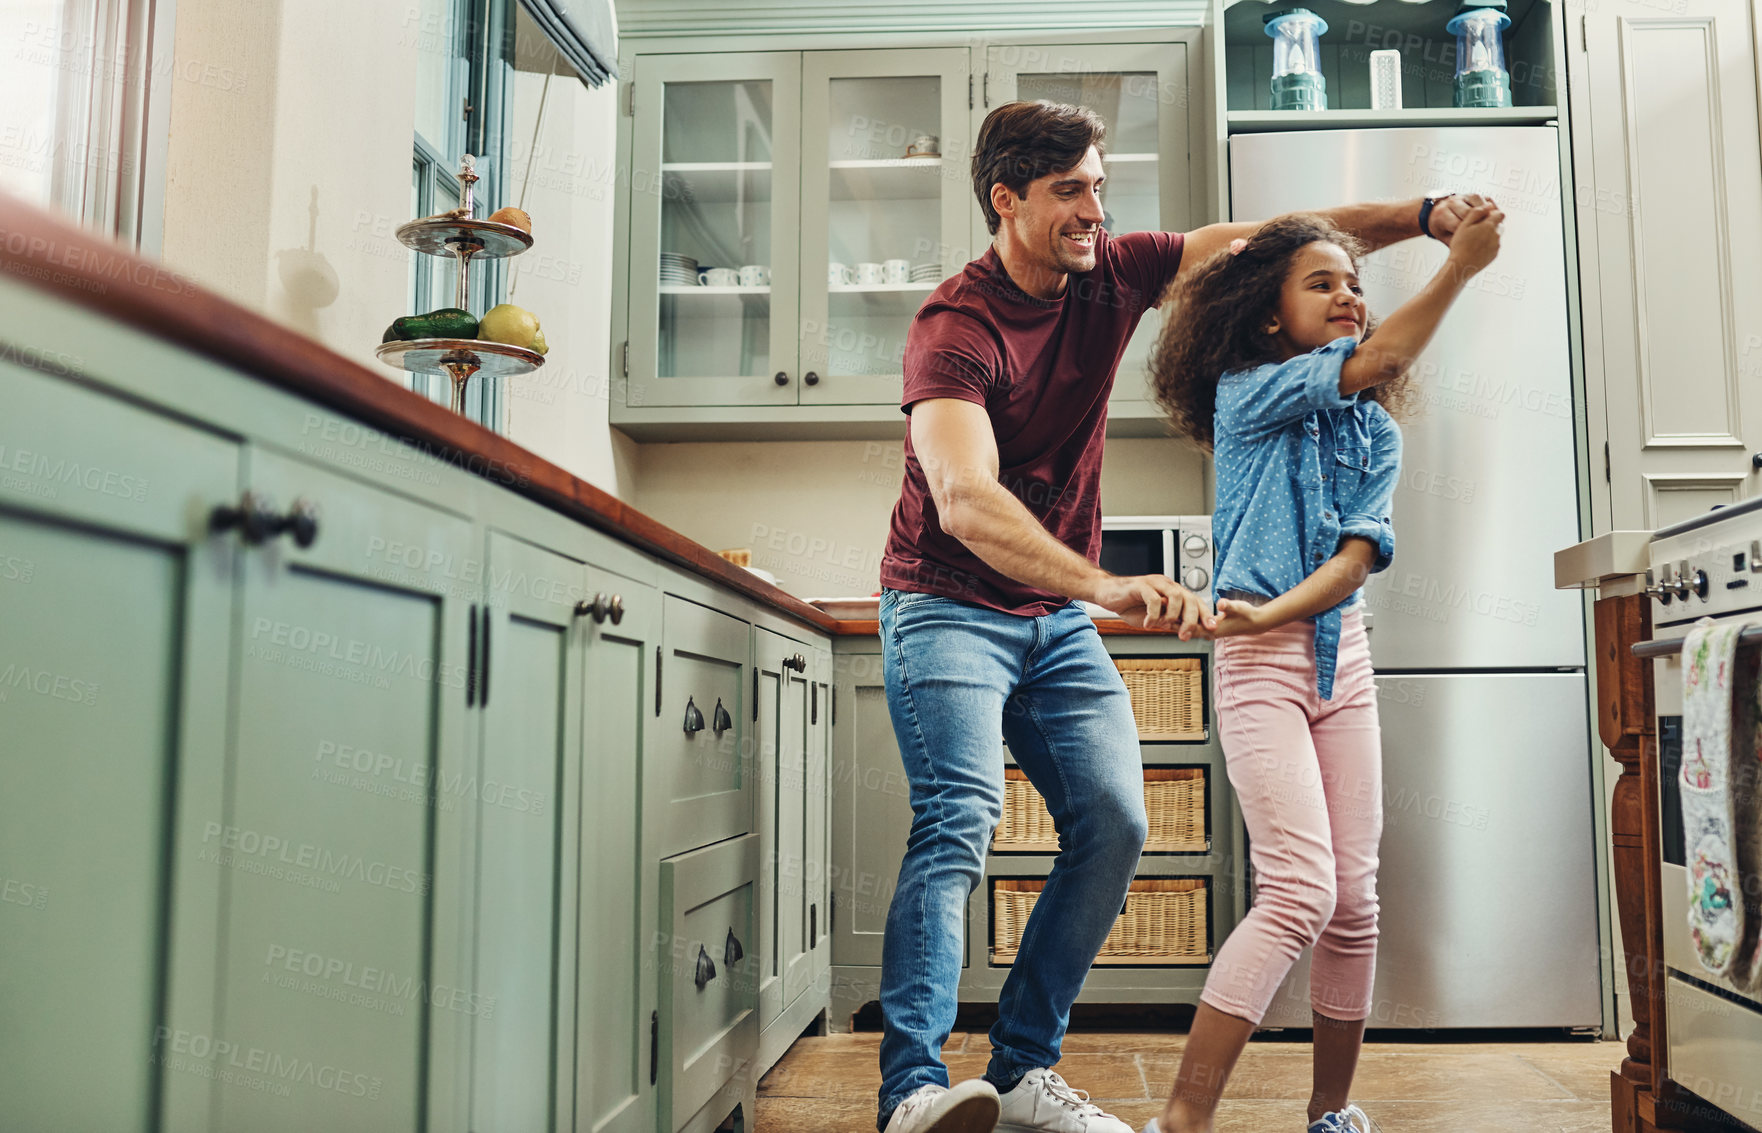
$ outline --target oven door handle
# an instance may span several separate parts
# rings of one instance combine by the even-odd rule
[[[1677,655],[1681,653],[1686,637],[1682,638],[1634,643],[1631,648],[1633,655],[1639,658],[1646,659]],[[1743,646],[1762,645],[1762,625],[1747,627],[1739,636],[1737,644]]]

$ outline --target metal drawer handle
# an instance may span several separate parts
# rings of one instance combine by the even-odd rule
[[[609,608],[609,616],[612,624],[616,625],[620,624],[625,612],[625,606],[621,595],[615,593],[611,598]]]
[[[697,960],[694,981],[696,988],[700,991],[717,976],[717,970],[713,961],[702,944],[700,944],[700,952]]]
[[[217,533],[237,528],[243,542],[249,545],[260,545],[282,534],[291,534],[296,545],[302,549],[310,547],[316,540],[319,528],[317,507],[308,500],[298,498],[285,515],[277,515],[273,505],[265,495],[248,491],[243,493],[238,506],[217,506],[210,512],[209,525],[211,531]]]
[[[730,729],[733,723],[732,719],[719,698],[713,712],[713,730],[718,739],[726,731]]]
[[[744,951],[739,941],[735,936],[730,927],[725,943],[724,956],[726,964],[731,967],[741,961],[744,956]]]
[[[798,653],[798,654],[785,658],[782,663],[784,668],[793,670],[799,673],[805,672],[807,663],[805,657]]]
[[[688,703],[685,714],[684,731],[688,734],[693,734],[704,729],[704,718],[701,710],[696,707],[692,698],[688,697]]]

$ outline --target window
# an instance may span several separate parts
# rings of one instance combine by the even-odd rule
[[[153,0],[6,0],[0,4],[0,40],[8,49],[0,74],[0,189],[66,214],[83,225],[157,253],[160,244],[166,129],[171,71],[171,5]],[[240,82],[243,76],[218,68],[199,82]]]
[[[411,17],[417,24],[417,92],[412,171],[411,217],[423,217],[458,207],[462,202],[457,176],[465,153],[475,156],[477,216],[485,216],[497,206],[505,176],[507,85],[511,62],[510,32],[515,0],[418,0]],[[408,304],[412,314],[458,305],[456,265],[444,258],[412,253]],[[498,302],[504,288],[505,268],[500,261],[486,260],[471,264],[471,290],[464,307],[479,315]],[[466,412],[470,418],[499,431],[503,414],[501,390],[493,383],[474,377],[468,390]],[[450,400],[450,378],[411,374],[411,388],[445,404]]]

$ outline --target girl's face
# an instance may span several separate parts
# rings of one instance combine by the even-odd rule
[[[1319,240],[1300,249],[1284,282],[1275,314],[1265,329],[1280,343],[1286,359],[1307,353],[1350,334],[1356,342],[1363,339],[1369,313],[1350,256],[1336,244]]]

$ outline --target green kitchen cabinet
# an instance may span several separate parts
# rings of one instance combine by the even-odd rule
[[[739,1106],[752,1129],[751,1107],[756,1091],[755,1057],[758,1037],[757,1000],[759,954],[754,931],[757,927],[756,886],[760,869],[758,836],[744,835],[661,862],[659,892],[660,1025],[656,1044],[665,1076],[659,1096],[660,1130],[684,1133],[709,1133]]]
[[[582,1133],[639,1133],[655,1129],[659,1022],[656,960],[658,863],[644,853],[641,798],[642,750],[647,729],[653,725],[654,650],[661,637],[662,598],[656,589],[590,566],[586,598],[591,604],[604,594],[609,610],[623,610],[619,616],[590,614],[579,619],[583,638],[582,687],[584,714],[579,780],[580,839],[573,860],[577,879],[576,950],[573,966],[575,993],[559,1001],[572,1004],[576,1099],[572,1129]]]
[[[654,706],[655,716],[651,742],[646,745],[644,795],[649,802],[655,840],[650,851],[660,859],[752,831],[754,808],[748,669],[751,662],[751,627],[747,622],[670,593],[663,601],[663,640]]]
[[[472,1128],[547,1131],[573,1104],[572,1062],[561,1049],[573,1012],[561,1012],[563,924],[574,925],[574,890],[565,888],[564,854],[581,816],[573,802],[580,792],[585,654],[576,606],[583,593],[585,565],[572,558],[492,530],[488,536],[477,646],[484,661],[476,689],[482,739],[471,783],[445,791],[437,801],[443,813],[463,808],[476,818],[475,981],[468,1011],[474,1026],[472,1069]]]
[[[420,1129],[463,1126],[474,996],[471,987],[473,835],[481,788],[468,731],[477,682],[468,651],[482,631],[478,590],[467,565],[482,557],[476,529],[470,521],[255,445],[247,449],[247,486],[291,515],[306,507],[317,523],[309,547],[290,534],[241,554],[229,787],[223,808],[202,816],[203,852],[223,881],[224,911],[216,1036],[246,1054],[239,1080],[214,1082],[213,1126],[225,1129]],[[247,1075],[258,1051],[268,1085],[260,1089]]]
[[[156,1108],[187,1112],[202,1105],[210,1084],[200,1075],[215,1034],[212,974],[222,880],[220,870],[196,861],[204,817],[221,814],[227,736],[227,664],[236,553],[230,541],[207,536],[208,509],[238,498],[240,451],[231,440],[8,362],[0,364],[6,409],[0,418],[0,951],[0,1094],[12,1129],[157,1129]],[[175,891],[180,916],[168,924],[167,909]]]

